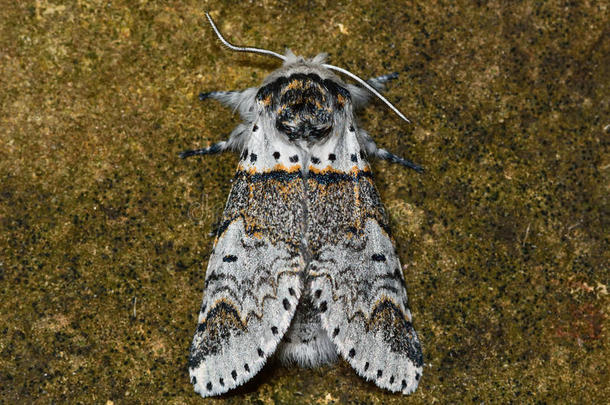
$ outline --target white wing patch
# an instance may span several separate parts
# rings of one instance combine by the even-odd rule
[[[303,227],[303,182],[298,161],[292,162],[290,157],[299,156],[295,148],[270,140],[275,135],[272,130],[266,133],[254,124],[252,134],[242,152],[242,157],[226,207],[216,243],[207,270],[204,300],[199,316],[199,324],[192,343],[189,364],[189,372],[196,391],[204,397],[223,393],[251,379],[263,366],[286,332],[295,313],[303,287],[301,279],[305,263],[299,249]]]
[[[308,170],[317,173],[325,171],[333,171],[339,173],[352,173],[355,171],[365,171],[370,169],[365,158],[365,151],[361,149],[356,136],[356,128],[354,124],[348,122],[347,124],[341,123],[339,127],[335,129],[337,136],[331,136],[323,142],[311,146],[309,164]]]
[[[302,288],[299,273],[303,266],[302,259],[298,256],[291,257],[281,246],[274,246],[260,239],[246,236],[243,221],[239,219],[232,223],[219,240],[209,264],[206,279],[206,293],[199,319],[199,325],[193,341],[189,368],[191,379],[197,392],[203,396],[214,395],[225,392],[247,381],[261,369],[269,355],[273,353],[289,326],[296,309]]]
[[[407,296],[400,263],[390,238],[385,212],[373,183],[368,165],[358,143],[355,128],[348,124],[342,136],[335,136],[317,151],[313,148],[312,157],[316,154],[333,157],[322,170],[311,164],[307,190],[309,211],[307,233],[313,258],[307,269],[308,275],[312,280],[311,289],[314,305],[319,309],[322,326],[340,353],[360,375],[391,391],[414,392],[422,373],[423,362],[419,340],[411,324],[411,315],[407,305]]]
[[[247,144],[242,150],[241,156],[240,169],[252,173],[264,173],[276,170],[282,170],[290,172],[294,172],[301,169],[303,160],[303,154],[301,150],[290,143],[283,137],[278,135],[276,128],[271,124],[269,119],[260,119],[250,126],[251,131]],[[297,198],[300,196],[293,196]]]
[[[321,314],[322,325],[341,354],[360,375],[391,391],[401,391],[406,394],[415,391],[422,373],[422,361],[420,344],[411,324],[411,315],[407,307],[406,294],[399,263],[389,239],[375,221],[368,219],[360,245],[349,243],[337,246],[327,246],[321,251],[318,259],[311,264],[309,275],[315,278],[311,287]]]

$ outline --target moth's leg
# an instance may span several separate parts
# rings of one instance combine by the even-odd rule
[[[361,108],[365,106],[368,102],[372,94],[369,90],[363,88],[356,85],[348,84],[347,87],[352,97],[352,102],[355,108]],[[367,82],[369,84],[378,91],[382,92],[385,88],[385,83],[398,77],[398,73],[392,73],[368,79]]]
[[[398,163],[404,166],[412,169],[420,173],[424,171],[423,167],[404,158],[396,155],[382,148],[378,148],[376,144],[369,134],[365,130],[359,129],[358,134],[359,143],[362,145],[368,156],[372,156],[381,159],[389,161],[393,163]]]
[[[210,146],[210,147],[194,150],[187,150],[180,153],[179,157],[183,159],[191,156],[200,155],[214,154],[219,153],[223,151],[227,148],[227,141],[221,141]]]
[[[199,100],[213,99],[219,101],[224,105],[238,111],[246,120],[250,120],[252,113],[256,94],[259,89],[254,87],[243,90],[231,91],[219,91],[203,92],[199,94]]]
[[[420,173],[424,173],[424,168],[421,166],[412,162],[409,160],[396,155],[384,149],[376,149],[374,156],[381,159],[389,161],[393,163],[398,163],[404,166],[412,169]]]
[[[244,140],[244,134],[249,125],[254,119],[254,112],[255,98],[258,88],[249,88],[242,91],[215,91],[204,93],[200,93],[199,99],[204,100],[209,98],[217,100],[223,104],[237,110],[246,122],[238,125],[232,132],[227,140],[218,142],[206,148],[183,151],[178,155],[182,158],[186,158],[192,156],[214,154],[222,152],[228,149],[239,151],[242,148]]]
[[[221,141],[211,145],[210,147],[194,150],[187,150],[180,153],[179,157],[184,159],[191,156],[200,155],[206,155],[219,153],[229,149],[232,150],[239,150],[242,148],[244,140],[244,135],[248,126],[244,124],[239,124],[230,134],[227,140]]]
[[[217,100],[227,105],[231,106],[230,101],[226,101],[228,100],[239,99],[240,95],[241,95],[241,91],[213,91],[209,92],[201,92],[199,95],[199,100],[203,101],[209,98]]]
[[[381,91],[385,89],[385,83],[386,83],[391,80],[394,80],[399,77],[397,72],[392,73],[368,79],[367,83],[373,86],[376,90]]]

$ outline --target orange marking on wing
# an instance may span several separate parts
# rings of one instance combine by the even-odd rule
[[[350,171],[350,173],[355,174],[359,173],[360,172],[368,172],[370,171],[370,167],[367,165],[361,169],[356,165],[354,165]]]
[[[309,166],[309,171],[315,174],[323,174],[334,173],[341,174],[345,172],[339,170],[335,170],[332,166],[328,165],[327,167],[320,169],[317,168],[313,166]]]
[[[282,164],[277,164],[269,171],[284,171],[289,173],[293,173],[298,171],[302,168],[301,167],[300,165],[295,165],[288,168]]]
[[[377,299],[372,306],[372,310],[373,312],[376,308],[385,303],[388,302],[398,311],[403,320],[411,321],[410,317],[406,314],[402,307],[392,298],[388,297],[386,294]],[[374,319],[372,318],[367,321],[367,324],[371,327],[383,321],[383,316],[381,316]],[[400,327],[401,325],[400,318],[397,319],[392,316],[394,314],[389,314],[391,320],[393,320],[396,327]],[[382,311],[386,312],[387,310]],[[378,315],[384,315],[380,314]]]
[[[223,297],[216,300],[209,308],[217,308],[220,304],[224,304],[232,308],[236,314],[228,313],[225,311],[216,312],[219,316],[214,317],[217,323],[219,321],[226,325],[230,324],[233,326],[242,330],[246,330],[247,323],[243,320],[240,312],[235,303],[231,301],[224,297]],[[236,315],[237,317],[233,316]]]
[[[255,165],[247,169],[247,170],[241,165],[238,166],[238,170],[246,173],[250,175],[256,174],[267,173],[275,171],[283,171],[289,173],[293,173],[297,172],[301,169],[301,165],[294,165],[290,167],[287,167],[282,164],[278,163],[271,168],[264,170],[260,170]]]

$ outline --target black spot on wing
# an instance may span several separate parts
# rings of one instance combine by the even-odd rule
[[[377,377],[378,379],[382,377],[383,373],[383,371],[381,370],[377,370]]]
[[[334,162],[336,159],[336,155],[332,153],[330,155],[329,153],[328,159],[329,161]]]
[[[276,150],[273,154],[273,156],[276,160],[280,158],[280,153],[277,151]]]
[[[380,262],[385,262],[386,260],[386,259],[385,255],[378,253],[376,253],[371,256],[371,257],[373,261]]]
[[[213,386],[211,382],[208,382],[206,386],[207,390],[210,391],[212,390]]]
[[[273,335],[277,335],[278,333],[278,328],[276,326],[272,326],[274,327],[271,327],[271,332],[272,330]]]
[[[401,270],[397,267],[398,268],[395,268],[394,274],[393,274],[396,279],[402,279],[402,274]]]
[[[316,157],[312,157],[311,160],[313,164],[318,164],[320,163],[320,159]]]
[[[299,159],[298,155],[294,155],[289,158],[290,162],[295,163],[299,161]]]
[[[251,163],[253,163],[257,161],[257,155],[255,153],[251,153],[250,155],[250,159]]]
[[[350,358],[354,358],[356,353],[355,349],[353,347],[351,350],[350,348],[349,355]]]
[[[227,255],[223,257],[223,262],[229,263],[237,261],[237,256],[233,255]]]
[[[340,329],[338,327],[334,329],[332,336],[334,339],[339,333]]]
[[[246,364],[245,362],[244,367],[244,368],[246,372],[250,372],[250,368],[247,362]]]
[[[287,298],[284,298],[282,304],[283,302],[283,306],[286,311],[290,310],[291,306],[290,303]]]
[[[351,156],[350,157],[352,162],[357,162],[358,160],[357,155],[355,154],[351,154]]]
[[[237,378],[237,374],[236,370],[232,370],[231,375],[234,380],[238,379]]]

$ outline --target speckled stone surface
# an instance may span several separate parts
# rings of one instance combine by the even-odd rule
[[[204,10],[210,11],[230,40],[281,52],[286,46],[307,57],[326,50],[334,63],[364,77],[399,71],[386,96],[414,121],[406,125],[379,102],[362,112],[362,123],[381,145],[427,167],[424,176],[384,162],[374,164],[377,184],[390,215],[406,277],[414,323],[421,338],[426,364],[420,387],[412,396],[391,395],[358,378],[345,362],[314,370],[287,369],[271,363],[254,382],[225,397],[226,403],[375,403],[536,402],[601,403],[610,396],[608,317],[609,248],[610,28],[606,2],[473,2],[271,1],[257,2],[50,1],[3,2],[0,19],[0,403],[222,403],[197,397],[188,380],[187,359],[203,288],[204,271],[213,241],[209,234],[222,211],[238,159],[232,155],[178,160],[177,153],[222,139],[238,121],[227,108],[197,100],[199,91],[253,87],[279,64],[262,56],[231,53],[220,46],[205,23]]]

